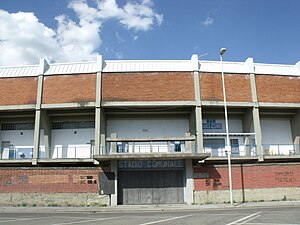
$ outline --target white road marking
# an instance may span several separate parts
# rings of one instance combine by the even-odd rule
[[[193,215],[184,215],[186,216],[174,217],[162,220],[155,221],[141,224],[138,225],[148,225],[153,224],[160,223],[173,220],[178,219],[179,219],[183,218],[188,217]]]
[[[52,218],[53,218],[53,216],[51,217],[40,217],[26,218],[13,219],[4,221],[0,221],[0,223],[7,223],[21,221],[36,220],[43,219],[47,218],[45,219]]]
[[[241,222],[256,216],[257,215],[261,213],[262,212],[258,212],[253,214],[252,214],[248,216],[242,218],[232,222],[228,224],[225,225],[230,225],[241,224]]]
[[[89,220],[76,221],[72,222],[61,223],[55,224],[51,224],[54,225],[62,225],[75,224],[79,224],[91,222],[98,221],[108,220],[122,218],[120,217],[112,217],[110,218],[104,218]]]
[[[252,217],[247,220],[237,224],[241,225],[245,224],[244,225],[249,223],[246,223],[257,218],[261,216],[259,215],[255,215],[257,216]]]

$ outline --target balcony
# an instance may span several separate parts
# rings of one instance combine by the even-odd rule
[[[263,151],[265,156],[299,156],[300,154],[300,145],[292,144],[263,144]]]
[[[19,147],[9,148],[0,149],[0,159],[5,160],[14,160],[31,159],[33,154],[33,147],[23,146],[17,146]]]
[[[127,160],[142,159],[195,159],[202,160],[208,157],[208,154],[198,153],[196,151],[195,140],[195,136],[191,135],[188,135],[184,137],[171,137],[149,138],[121,138],[113,137],[105,139],[107,144],[105,151],[100,155],[96,155],[95,158],[99,161],[116,160],[120,160],[125,159]]]
[[[94,146],[92,146],[88,144],[82,145],[69,145],[66,147],[61,145],[57,145],[53,148],[50,148],[48,152],[46,151],[45,147],[40,147],[39,154],[39,158],[44,159],[92,159],[94,154]]]
[[[256,146],[252,145],[232,145],[231,148],[231,156],[234,157],[250,157],[255,156],[257,155],[256,150]],[[224,145],[206,145],[203,147],[204,153],[209,153],[211,157],[227,157],[227,152]]]

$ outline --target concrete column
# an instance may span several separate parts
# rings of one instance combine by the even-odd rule
[[[101,145],[101,129],[102,119],[101,121],[102,115],[101,103],[102,93],[102,71],[104,64],[104,62],[102,56],[99,56],[97,59],[97,71],[98,69],[96,80],[96,95],[95,114],[95,150],[94,154],[96,155],[100,155],[104,153],[103,148]],[[94,163],[97,164],[99,163],[95,159]]]
[[[196,107],[195,109],[196,125],[196,153],[203,153],[203,138],[202,121],[202,107]]]
[[[33,152],[32,163],[33,165],[37,165],[37,161],[39,153],[40,137],[40,133],[41,115],[41,110],[36,110],[35,115],[35,120],[34,137],[34,147]]]
[[[253,110],[253,120],[255,136],[256,152],[259,157],[264,155],[262,145],[262,138],[261,127],[260,122],[259,109],[258,107],[254,107]]]
[[[295,150],[295,153],[299,155],[300,153],[300,110],[299,108],[291,121],[291,125],[292,133],[293,142]]]
[[[196,104],[194,115],[195,115],[195,127],[196,147],[195,152],[198,153],[203,153],[203,139],[202,122],[202,118],[201,99],[200,88],[199,73],[200,67],[199,62],[198,55],[193,55],[191,59],[191,63],[193,71],[194,83],[195,100]]]
[[[41,122],[44,132],[44,138],[45,152],[45,156],[48,160],[50,158],[51,140],[51,135],[52,131],[51,126],[51,122],[50,122],[48,114],[46,110],[42,110],[41,115]]]
[[[255,69],[254,65],[253,58],[248,58],[245,62],[249,69],[250,79],[251,89],[252,99],[254,106],[252,112],[253,118],[253,122],[255,135],[256,151],[258,156],[261,157],[263,156],[262,141],[262,137],[260,121],[259,110],[259,106],[257,93],[255,75]]]
[[[41,111],[42,97],[43,87],[44,73],[48,70],[49,66],[46,60],[45,59],[41,59],[39,65],[38,85],[37,90],[36,110],[35,116],[35,120],[34,139],[34,144],[33,155],[32,164],[35,165],[37,164],[37,160],[39,156],[40,137],[41,121]]]
[[[117,142],[111,142],[109,152],[114,154],[117,153]],[[114,139],[118,137],[119,136],[115,133],[112,133],[111,136],[111,138],[115,138]]]
[[[111,161],[111,172],[114,172],[115,176],[114,183],[115,181],[115,187],[114,185],[115,191],[115,193],[110,195],[111,199],[110,197],[111,202],[111,206],[117,206],[118,194],[118,161],[114,160],[115,161]]]
[[[190,159],[186,159],[185,162],[186,165],[185,168],[186,185],[185,190],[185,199],[186,203],[190,205],[194,203],[193,194],[194,190],[194,186],[193,169],[192,160]]]
[[[243,132],[246,133],[250,133],[251,131],[251,126],[253,119],[253,114],[251,109],[248,109],[245,114],[243,118]],[[246,156],[250,156],[251,154],[251,140],[250,136],[245,136],[244,138],[244,142],[246,154]]]

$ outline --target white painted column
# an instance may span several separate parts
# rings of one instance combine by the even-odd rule
[[[115,180],[114,181],[115,185],[114,189],[115,187],[115,192],[113,195],[112,193],[110,197],[111,202],[111,206],[117,206],[118,198],[118,165],[118,161],[114,160],[115,161],[111,161],[111,172],[114,172],[115,176]]]
[[[194,186],[193,169],[192,160],[190,159],[186,159],[185,162],[185,175],[186,179],[185,196],[185,202],[189,205],[193,204],[194,202]]]

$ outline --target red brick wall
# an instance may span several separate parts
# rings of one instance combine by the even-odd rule
[[[32,104],[36,104],[38,79],[37,77],[25,77],[27,78],[21,77],[23,78],[1,78],[0,81],[0,105],[15,105]]]
[[[0,193],[15,193],[19,192],[26,193],[90,193],[98,193],[98,184],[99,180],[98,176],[101,169],[93,169],[89,168],[85,169],[64,169],[60,168],[46,169],[16,169],[10,168],[8,169],[0,169]]]
[[[104,73],[102,83],[102,97],[104,101],[195,101],[194,90],[193,74],[190,72],[161,72],[157,73],[153,72],[149,73]]]
[[[252,102],[251,88],[250,77],[249,75],[233,74],[225,74],[225,81],[226,93],[227,101],[234,102]],[[201,100],[208,101],[223,101],[222,81],[221,74],[211,73],[200,73],[200,84]]]
[[[232,175],[233,189],[243,189],[266,188],[273,188],[296,187],[300,187],[300,164],[291,164],[287,165],[281,164],[275,165],[234,165],[232,168]],[[205,190],[228,190],[229,186],[228,179],[228,171],[227,166],[210,166],[205,167],[195,167],[194,170],[195,173],[200,173],[209,174],[209,178],[200,179],[196,178],[194,181],[195,189],[196,191]]]
[[[289,103],[299,103],[300,101],[300,78],[298,77],[284,76],[256,75],[256,83],[258,99],[259,102],[268,102]]]
[[[45,76],[44,80],[43,93],[43,99],[42,103],[50,104],[61,103],[74,103],[91,102],[95,101],[96,91],[96,74],[78,74],[74,75],[61,75]]]

